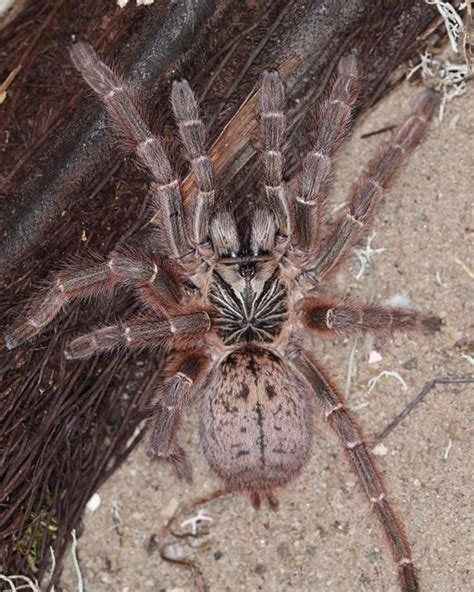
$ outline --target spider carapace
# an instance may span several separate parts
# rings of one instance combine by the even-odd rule
[[[326,203],[335,154],[347,135],[360,84],[357,60],[351,54],[341,59],[332,89],[321,107],[312,148],[302,160],[301,177],[291,193],[285,185],[283,145],[286,126],[284,87],[277,72],[265,72],[260,91],[262,189],[255,211],[248,215],[245,241],[240,239],[235,218],[216,197],[212,162],[206,151],[206,135],[194,94],[186,80],[173,83],[171,100],[178,131],[192,170],[197,192],[185,209],[180,186],[159,136],[154,135],[142,117],[135,94],[96,54],[88,44],[78,42],[71,51],[72,60],[88,84],[100,96],[113,122],[151,175],[153,217],[150,235],[136,248],[121,246],[104,258],[90,257],[57,273],[48,290],[27,309],[26,318],[4,338],[9,349],[39,334],[71,300],[127,287],[135,292],[144,314],[72,339],[65,353],[68,359],[82,358],[121,347],[156,350],[166,357],[165,372],[150,406],[147,447],[149,455],[172,463],[180,476],[190,477],[190,469],[177,437],[183,411],[192,400],[199,405],[201,440],[206,458],[230,491],[246,492],[257,506],[263,496],[274,506],[276,489],[298,475],[310,455],[313,403],[318,403],[339,440],[385,533],[405,592],[418,591],[418,581],[405,529],[391,506],[380,474],[361,429],[345,404],[344,398],[311,353],[310,334],[388,333],[394,331],[437,327],[437,319],[410,310],[324,299],[322,285],[339,267],[370,226],[376,208],[409,152],[422,140],[438,101],[434,92],[425,92],[414,105],[411,113],[382,146],[352,190],[346,209],[325,229]]]

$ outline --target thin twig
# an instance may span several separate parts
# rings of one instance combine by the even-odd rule
[[[71,533],[73,542],[72,541],[71,554],[72,560],[77,579],[78,592],[83,592],[84,590],[82,574],[81,572],[77,555],[77,543],[76,532],[74,528]]]
[[[474,383],[474,376],[470,375],[457,377],[446,376],[434,379],[426,383],[420,392],[405,408],[402,412],[398,414],[382,432],[375,436],[374,441],[375,444],[383,440],[421,403],[432,389],[441,384],[461,384]]]

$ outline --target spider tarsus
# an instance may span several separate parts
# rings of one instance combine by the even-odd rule
[[[411,563],[406,563],[399,566],[401,589],[402,587],[402,592],[419,592],[420,588],[419,581],[416,570],[412,562]]]
[[[37,335],[40,330],[31,323],[26,322],[20,325],[15,329],[11,333],[4,336],[4,341],[5,345],[8,350],[12,350],[16,348],[20,345],[31,339]]]
[[[426,315],[421,318],[421,326],[424,331],[429,334],[439,332],[445,323],[443,319],[435,315]]]

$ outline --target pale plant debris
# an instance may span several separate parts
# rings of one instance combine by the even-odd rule
[[[84,592],[84,587],[83,578],[80,567],[77,555],[77,544],[76,531],[74,528],[71,533],[72,539],[71,554],[73,566],[76,574],[77,582],[77,592]]]
[[[474,279],[474,273],[464,262],[457,258],[454,258],[455,263],[459,265],[468,275],[471,279]]]
[[[0,105],[4,103],[7,98],[7,91],[10,86],[11,85],[21,69],[22,65],[17,65],[10,73],[4,81],[0,85]],[[1,3],[0,8],[1,9]],[[1,10],[0,12],[1,15]]]
[[[436,281],[437,283],[440,287],[444,287],[444,283],[442,281],[441,276],[441,272],[442,271],[438,270],[436,272]]]
[[[115,525],[116,524],[122,522],[122,519],[118,502],[114,500],[113,499],[111,507],[112,519]]]
[[[185,520],[181,524],[181,528],[185,528],[190,525],[191,527],[192,534],[194,537],[197,533],[197,529],[199,524],[204,521],[213,522],[213,518],[207,514],[205,509],[199,509],[197,514]]]
[[[32,592],[42,592],[36,579],[33,580],[26,576],[22,575],[17,575],[7,576],[0,573],[0,582],[6,582],[9,586],[11,592],[16,592],[22,590],[29,590]],[[20,585],[15,585],[15,580],[19,581],[24,583]]]
[[[36,579],[32,579],[24,575],[17,575],[7,576],[3,574],[0,574],[0,582],[6,582],[9,586],[9,592],[18,592],[21,590],[28,590],[31,592],[42,592],[42,588]],[[50,592],[55,592],[55,586],[50,584],[56,569],[56,557],[53,549],[50,545],[49,549],[51,556],[51,566],[49,571],[50,587]],[[83,592],[83,588],[79,587],[77,592]],[[15,581],[24,582],[16,585]],[[75,538],[75,532],[73,533]]]
[[[456,63],[448,59],[444,60],[435,59],[428,50],[420,56],[420,62],[409,71],[407,79],[411,78],[413,74],[419,71],[423,80],[428,86],[433,87],[441,94],[438,116],[439,122],[443,121],[447,103],[464,94],[467,88],[467,81],[470,76],[470,66],[466,63]]]
[[[474,366],[474,355],[464,354],[466,353],[461,353],[461,356],[465,359],[467,360],[470,365]]]
[[[154,0],[136,0],[136,4],[137,6],[146,5],[150,5],[154,3]],[[118,7],[123,8],[128,5],[129,1],[130,0],[117,0],[116,4],[117,4]]]
[[[406,391],[409,389],[406,383],[399,373],[395,371],[385,370],[381,372],[376,376],[371,378],[368,382],[368,388],[369,386],[368,394],[370,394],[373,390],[381,378],[385,376],[391,377],[397,380],[401,385],[403,390]]]
[[[451,438],[448,439],[448,444],[444,452],[443,457],[444,460],[447,460],[451,450],[453,443]]]
[[[50,549],[51,559],[50,578],[50,582],[52,581],[56,568],[56,559],[53,547],[51,546],[48,548]],[[55,586],[51,584],[50,592],[55,592]]]
[[[454,53],[459,54],[461,49],[463,63],[458,63],[447,59],[443,60],[437,59],[428,51],[420,56],[420,62],[411,69],[407,76],[408,80],[414,73],[419,71],[423,80],[427,86],[435,88],[441,95],[438,116],[439,122],[443,121],[447,103],[464,94],[467,87],[467,81],[471,75],[471,67],[467,45],[469,40],[471,17],[471,4],[465,2],[459,6],[459,11],[468,8],[467,13],[469,19],[467,28],[460,14],[452,4],[438,0],[424,0],[427,4],[436,6],[444,21],[451,49]]]
[[[452,50],[457,54],[459,51],[458,39],[464,32],[464,24],[462,19],[456,9],[451,3],[440,0],[425,0],[426,4],[436,6],[440,14],[444,21],[447,33]],[[466,2],[459,7],[459,10],[466,9]]]
[[[350,411],[354,411],[356,412],[360,410],[369,406],[370,404],[367,400],[366,402],[356,403],[358,404],[353,404],[349,405],[349,407]]]
[[[367,239],[366,247],[364,249],[358,248],[353,250],[358,259],[360,266],[358,273],[356,275],[356,279],[359,280],[361,279],[367,269],[373,266],[372,257],[376,254],[386,251],[386,248],[378,248],[374,249],[372,246],[372,242],[376,235],[376,232],[373,232]]]

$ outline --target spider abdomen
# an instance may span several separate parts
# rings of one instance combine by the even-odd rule
[[[301,470],[310,454],[312,437],[312,423],[310,403],[304,388],[281,358],[269,349],[252,345],[243,347],[229,354],[213,372],[201,411],[201,440],[205,455],[210,465],[230,489],[261,493],[269,493],[274,488],[285,484]]]

